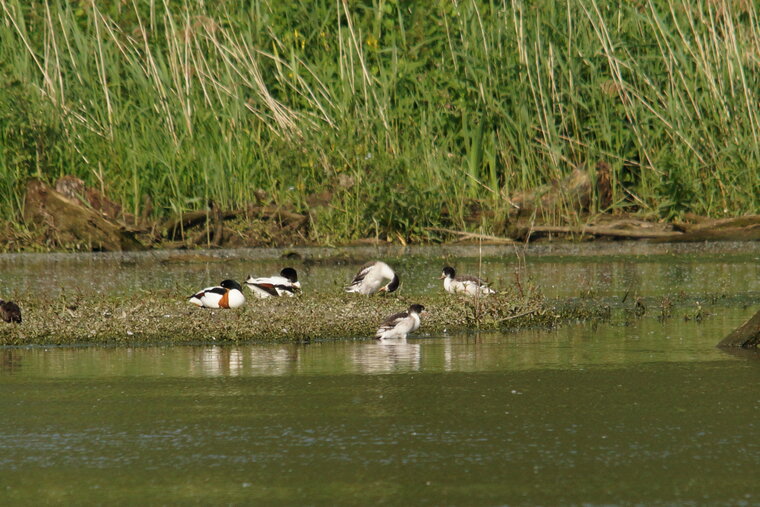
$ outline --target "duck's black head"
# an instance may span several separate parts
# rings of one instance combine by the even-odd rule
[[[221,282],[220,286],[227,289],[231,290],[236,289],[242,292],[242,288],[240,284],[234,280],[228,279],[226,279]]]
[[[390,283],[385,287],[383,289],[388,293],[394,292],[395,291],[399,288],[400,284],[400,280],[398,276],[399,275],[394,274],[394,276]]]
[[[449,266],[445,266],[442,271],[442,275],[441,278],[445,278],[447,277],[454,278],[455,276],[455,272],[454,268]]]
[[[420,304],[413,304],[408,308],[409,313],[415,313],[419,315],[420,314],[425,310],[424,306]]]
[[[288,267],[283,269],[282,269],[280,273],[281,276],[287,279],[292,283],[294,283],[298,281],[297,273],[295,269],[293,268]]]

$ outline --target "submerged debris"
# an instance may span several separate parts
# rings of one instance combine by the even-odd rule
[[[732,332],[719,343],[718,347],[726,348],[730,347],[753,348],[760,346],[760,310],[741,326]]]

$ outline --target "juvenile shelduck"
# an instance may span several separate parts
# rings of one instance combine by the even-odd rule
[[[398,275],[385,263],[380,261],[373,261],[362,266],[349,285],[345,288],[346,292],[352,292],[369,295],[379,292],[393,292],[398,289],[400,282]]]
[[[447,266],[442,269],[442,275],[438,278],[443,279],[444,289],[450,293],[463,293],[472,296],[481,296],[495,293],[496,291],[490,288],[487,283],[479,278],[471,276],[465,276],[457,277],[454,268]]]
[[[380,340],[387,339],[402,339],[406,338],[407,334],[416,331],[420,326],[420,316],[424,311],[424,306],[419,304],[414,304],[409,307],[407,311],[398,313],[390,316],[385,319],[376,332],[375,338]]]
[[[11,323],[21,323],[22,321],[21,312],[19,306],[15,303],[10,301],[6,301],[0,300],[0,319],[6,322]]]
[[[287,266],[287,268],[282,269],[279,276],[264,277],[256,278],[250,275],[244,284],[259,298],[277,297],[282,296],[291,297],[301,290],[301,285],[298,279],[296,270]]]
[[[243,305],[245,298],[243,294],[241,285],[235,281],[227,279],[221,282],[220,286],[210,287],[203,289],[189,298],[189,302],[200,307],[209,308],[237,308]]]

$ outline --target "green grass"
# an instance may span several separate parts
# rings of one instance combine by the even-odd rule
[[[685,0],[637,0],[611,5],[594,0],[521,2],[476,0],[415,2],[394,0],[193,1],[163,0],[117,2],[0,0],[0,219],[20,223],[25,182],[32,176],[49,181],[70,173],[99,188],[137,215],[149,196],[157,218],[205,206],[210,198],[227,208],[255,201],[254,191],[262,188],[277,202],[311,214],[313,240],[326,244],[375,235],[413,241],[438,239],[427,227],[494,230],[496,221],[486,215],[476,224],[467,218],[474,201],[500,215],[509,208],[505,197],[562,177],[579,165],[591,171],[600,159],[612,166],[613,209],[636,210],[668,219],[686,212],[717,216],[760,212],[760,96],[760,8],[751,1],[689,2]],[[331,191],[328,204],[310,208],[308,195]]]

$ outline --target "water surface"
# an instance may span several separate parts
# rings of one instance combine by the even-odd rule
[[[501,256],[455,258],[457,266],[471,272],[481,268],[499,284],[522,283],[528,279],[555,297],[583,297],[621,304],[626,295],[656,298],[684,293],[706,298],[703,320],[696,320],[691,305],[674,306],[671,318],[660,321],[653,309],[643,317],[507,333],[428,334],[424,331],[402,343],[381,344],[357,335],[355,340],[298,345],[113,348],[0,348],[0,504],[275,504],[585,505],[760,505],[760,483],[753,479],[760,463],[760,361],[757,354],[731,355],[713,346],[754,312],[760,291],[757,254],[753,251],[678,255],[538,257],[527,262]],[[36,283],[51,291],[135,293],[147,285],[179,290],[200,278],[219,279],[231,271],[274,271],[283,261],[275,257],[181,264],[100,258],[5,264],[1,275],[8,291],[22,291]],[[455,261],[445,253],[431,257],[400,257],[395,260],[406,279],[405,290],[422,295],[439,287],[440,265]],[[337,290],[355,268],[355,262],[324,264],[298,261],[306,286],[318,291]]]
[[[715,337],[747,316],[745,310],[701,323],[644,319],[629,327],[572,325],[556,330],[531,330],[517,333],[428,336],[388,345],[368,341],[268,346],[145,348],[3,349],[0,374],[0,497],[10,502],[122,503],[164,502],[302,504],[367,503],[492,504],[651,504],[674,503],[752,505],[760,503],[757,481],[748,479],[760,463],[757,422],[760,418],[760,360],[730,355],[714,348]]]
[[[631,295],[658,296],[680,292],[693,295],[760,293],[760,244],[713,243],[692,245],[664,245],[635,242],[587,245],[467,247],[347,248],[338,250],[321,248],[213,250],[196,252],[166,251],[112,254],[62,254],[34,255],[0,254],[0,286],[5,297],[33,290],[54,296],[62,292],[84,294],[131,294],[154,290],[176,291],[179,297],[189,291],[215,284],[226,278],[242,281],[250,274],[261,277],[276,274],[285,264],[296,268],[305,291],[316,293],[341,291],[364,262],[379,258],[388,261],[401,276],[403,293],[416,296],[443,290],[439,278],[443,265],[452,265],[462,274],[478,275],[491,281],[496,288],[506,288],[519,284],[534,284],[549,298],[583,297],[622,298],[627,292]]]

